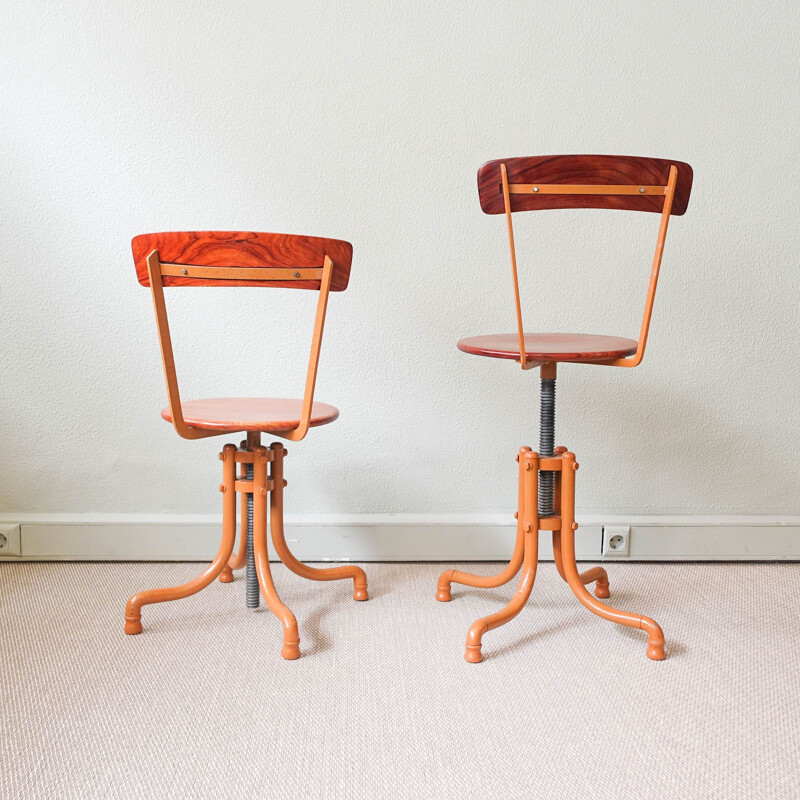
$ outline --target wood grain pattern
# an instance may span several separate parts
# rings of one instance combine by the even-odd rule
[[[325,238],[272,233],[203,231],[205,232],[169,232],[142,234],[133,238],[132,247],[138,280],[144,286],[150,286],[146,260],[148,254],[157,249],[160,261],[191,266],[295,269],[322,266],[326,254],[335,262],[330,290],[341,291],[347,288],[352,260],[352,245],[345,241]],[[246,280],[195,278],[183,276],[163,276],[163,286],[267,286],[319,290],[321,280]]]
[[[689,164],[673,160],[623,156],[585,155],[557,155],[499,159],[487,162],[478,170],[478,186],[481,208],[487,214],[500,214],[505,212],[504,207],[500,163],[506,164],[510,184],[607,184],[611,185],[636,184],[642,186],[667,185],[670,165],[675,165],[678,170],[678,178],[671,214],[683,215],[687,208],[692,187],[693,171]],[[664,197],[656,195],[603,195],[515,194],[511,193],[511,212],[563,208],[602,208],[662,213]]]
[[[526,357],[529,361],[544,362],[585,362],[609,360],[629,356],[637,351],[637,341],[626,338],[600,335],[557,333],[524,333],[524,342]],[[519,340],[516,333],[476,336],[461,339],[457,345],[459,350],[467,353],[497,358],[520,360]]]
[[[245,431],[280,432],[296,429],[301,421],[302,399],[266,398],[212,398],[182,402],[182,410],[185,423],[192,428],[230,433]],[[313,402],[310,420],[311,428],[332,422],[338,418],[339,412],[335,407],[323,403]],[[173,421],[169,406],[161,410],[161,415],[168,423]]]

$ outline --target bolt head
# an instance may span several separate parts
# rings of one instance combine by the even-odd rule
[[[222,494],[223,493],[226,491],[226,488],[224,484],[220,484],[219,486],[219,490]]]
[[[294,275],[295,278],[300,278],[300,274],[299,272],[295,272]]]
[[[644,187],[640,187],[639,191],[642,195],[643,194],[645,193],[645,189]]]
[[[574,522],[571,525],[571,529],[574,531],[578,529],[578,523]]]
[[[534,193],[538,193],[539,192],[539,188],[536,186],[535,185],[532,189],[533,194]]]
[[[267,493],[267,489],[264,487],[260,487],[259,490],[259,495],[261,496],[265,496]]]

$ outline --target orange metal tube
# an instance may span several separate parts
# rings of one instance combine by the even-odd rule
[[[451,601],[451,582],[478,588],[495,588],[506,584],[517,575],[522,565],[524,552],[523,509],[524,498],[523,485],[524,455],[532,449],[526,446],[520,449],[517,458],[519,465],[517,528],[514,550],[509,563],[501,572],[493,576],[481,576],[453,569],[445,570],[438,579],[436,599],[441,602]]]
[[[573,453],[565,452],[562,456],[561,482],[562,502],[561,516],[562,520],[561,540],[562,550],[562,563],[566,581],[580,602],[597,615],[614,622],[630,627],[645,630],[648,634],[647,657],[653,660],[661,660],[665,658],[663,633],[659,625],[651,618],[612,608],[594,598],[584,586],[575,561],[574,532],[578,527],[574,520],[575,472],[578,467]]]
[[[538,454],[528,451],[521,458],[521,473],[524,489],[523,518],[522,527],[524,535],[524,549],[522,573],[518,589],[506,607],[500,611],[475,621],[468,630],[466,642],[465,659],[472,664],[482,662],[482,638],[485,633],[506,623],[515,617],[525,605],[531,593],[535,580],[538,562]]]
[[[329,568],[313,568],[299,561],[290,551],[285,539],[283,517],[283,490],[284,486],[283,469],[283,461],[286,451],[281,443],[273,443],[270,447],[273,453],[271,472],[273,487],[270,498],[270,525],[273,544],[280,559],[291,571],[305,578],[318,581],[328,581],[352,578],[354,585],[354,599],[360,601],[368,600],[367,578],[364,570],[355,565],[347,565]]]
[[[220,455],[223,465],[223,482],[220,488],[223,493],[223,533],[220,548],[216,556],[204,573],[197,578],[180,586],[149,590],[137,593],[129,599],[126,607],[124,632],[132,636],[142,632],[141,608],[145,605],[185,598],[200,591],[214,581],[226,565],[233,549],[236,530],[236,518],[235,465],[234,456],[236,448],[231,444],[227,444]]]
[[[581,582],[585,585],[596,582],[595,591],[595,597],[606,599],[610,597],[609,581],[606,570],[601,567],[596,567],[579,574]],[[561,537],[560,530],[554,530],[552,540],[554,559],[556,567],[561,578],[566,581],[561,550]],[[561,512],[561,471],[554,472],[554,515],[559,516]],[[560,457],[567,451],[566,447],[560,446],[555,448],[555,454]]]
[[[223,583],[229,583],[234,581],[233,570],[238,570],[245,566],[246,560],[247,518],[247,493],[241,493],[240,502],[240,531],[238,552],[233,553],[228,563],[223,569],[218,580]],[[248,432],[246,441],[240,442],[240,448],[252,452],[253,447],[260,443],[260,432]],[[239,479],[246,480],[246,469],[244,464],[241,464]]]
[[[273,582],[269,565],[267,545],[266,497],[267,493],[267,461],[266,448],[260,445],[254,447],[253,510],[253,546],[258,580],[266,605],[282,624],[284,631],[281,655],[284,659],[293,660],[300,657],[298,625],[295,616],[281,600],[278,595]]]
[[[512,273],[515,295],[515,303],[520,353],[520,363],[523,369],[529,368],[524,341],[524,329],[521,310],[521,304],[519,291],[518,276],[511,209],[507,171],[506,165],[502,162],[500,166],[505,210],[507,223],[512,269]]]

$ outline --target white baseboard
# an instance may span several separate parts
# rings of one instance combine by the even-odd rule
[[[511,516],[463,515],[404,515],[399,514],[294,516],[286,518],[286,536],[295,554],[304,561],[506,561],[513,547],[515,523]],[[105,514],[1,514],[0,524],[20,527],[16,554],[0,552],[0,561],[78,561],[82,560],[157,561],[209,560],[217,550],[220,537],[220,519],[213,515]],[[743,516],[611,516],[579,518],[575,552],[580,560],[601,560],[602,525],[630,525],[630,554],[615,561],[750,561],[771,560],[800,561],[800,516],[771,517]],[[549,534],[540,535],[540,558],[553,559]]]

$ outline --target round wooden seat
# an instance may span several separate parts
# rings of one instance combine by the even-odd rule
[[[298,399],[270,398],[214,398],[188,401],[181,403],[184,420],[189,427],[193,428],[233,433],[241,431],[266,432],[288,431],[298,427],[300,423],[302,401]],[[335,407],[315,401],[312,406],[310,426],[320,426],[338,419],[339,411]],[[161,410],[161,416],[169,422],[173,421],[169,406]]]
[[[526,360],[546,362],[586,362],[610,360],[633,355],[637,349],[637,341],[626,338],[600,335],[557,333],[524,333]],[[463,352],[490,357],[519,360],[520,354],[519,339],[516,333],[477,336],[461,339],[457,346]]]

